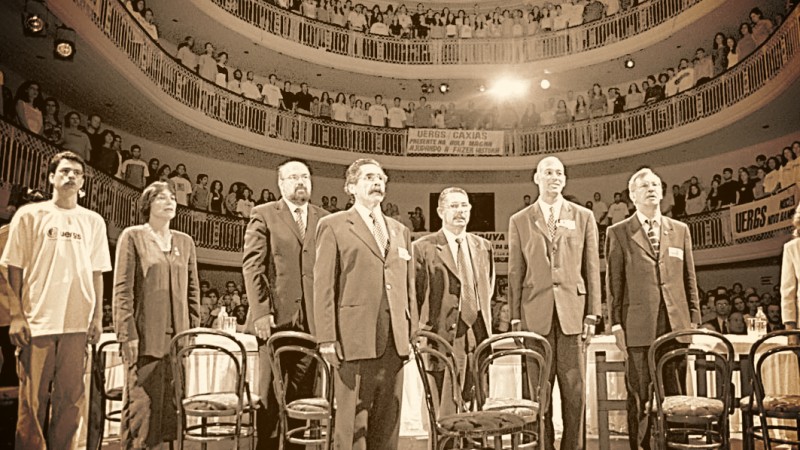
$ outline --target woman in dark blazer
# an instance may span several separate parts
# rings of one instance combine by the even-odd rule
[[[170,221],[175,217],[177,206],[174,192],[170,184],[156,181],[143,191],[139,204],[140,212],[146,221],[144,225],[129,227],[122,232],[117,243],[113,300],[114,324],[123,359],[127,367],[127,378],[122,417],[122,448],[151,448],[177,438],[177,421],[169,356],[169,344],[175,334],[199,325],[200,294],[197,270],[195,244],[189,235],[169,229]]]

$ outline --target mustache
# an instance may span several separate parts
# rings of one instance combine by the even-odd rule
[[[374,188],[369,191],[369,194],[378,193],[383,195],[384,194],[384,190],[380,188]]]

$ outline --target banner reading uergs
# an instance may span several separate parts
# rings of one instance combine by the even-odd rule
[[[504,131],[467,130],[432,129],[423,128],[409,128],[408,132],[407,155],[437,155],[460,156],[502,156],[504,152]]]
[[[797,187],[794,185],[773,195],[747,204],[730,207],[732,236],[734,240],[745,238],[791,226],[793,216],[797,203]]]

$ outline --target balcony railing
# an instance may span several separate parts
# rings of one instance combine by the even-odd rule
[[[507,64],[530,62],[577,54],[641,34],[661,24],[698,4],[702,0],[654,0],[593,22],[562,30],[543,32],[530,36],[513,38],[431,39],[404,39],[374,35],[350,30],[308,18],[268,3],[264,0],[205,0],[213,3],[223,11],[269,33],[302,45],[349,57],[379,62],[408,65]]]
[[[377,155],[405,156],[408,138],[406,130],[351,124],[286,112],[245,98],[202,78],[179,63],[148,36],[118,0],[60,0],[77,4],[114,45],[124,53],[155,85],[172,98],[219,122],[262,136],[310,146]],[[752,96],[770,80],[792,65],[800,47],[800,14],[796,7],[782,25],[766,43],[732,69],[706,83],[662,101],[619,114],[593,119],[523,130],[505,131],[504,156],[524,156],[550,154],[593,148],[633,141],[660,134],[714,115]]]
[[[47,168],[49,159],[60,150],[48,142],[0,118],[0,181],[43,191],[48,191]],[[137,201],[142,192],[91,167],[86,168],[85,195],[80,200],[81,205],[99,213],[107,220],[110,238],[116,238],[123,228],[139,223]],[[173,228],[191,235],[199,248],[235,253],[241,253],[246,225],[245,220],[194,210],[180,206],[172,223]],[[746,239],[733,239],[731,224],[733,220],[730,210],[726,209],[698,214],[682,219],[689,226],[694,249],[699,250],[720,248],[772,239],[778,236],[785,236],[791,228],[791,215],[769,231],[751,233]],[[791,209],[797,202],[797,195],[792,185],[793,202],[786,202]],[[605,227],[600,232],[600,242],[604,241]]]
[[[0,118],[0,181],[39,190],[49,191],[47,172],[49,159],[61,150],[44,140],[5,121]],[[115,239],[121,230],[126,227],[142,223],[139,217],[137,204],[141,191],[91,167],[87,167],[84,188],[85,195],[78,201],[81,205],[98,213],[106,220],[110,236]],[[198,247],[227,252],[241,252],[246,224],[245,220],[193,210],[179,205],[176,217],[172,222],[172,228],[187,233],[193,237]]]

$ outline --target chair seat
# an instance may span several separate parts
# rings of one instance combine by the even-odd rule
[[[750,402],[750,396],[745,396],[740,399],[739,404],[739,408],[743,411],[749,411],[752,409],[754,409]]]
[[[330,408],[329,402],[323,398],[305,398],[292,401],[286,405],[287,414],[292,418],[314,420],[321,420],[327,418],[329,414]]]
[[[438,425],[447,432],[463,436],[477,436],[479,437],[520,432],[525,427],[525,421],[520,417],[512,413],[493,411],[478,411],[476,412],[460,413],[441,417],[438,421]]]
[[[724,410],[724,403],[720,400],[711,398],[676,395],[676,396],[667,396],[662,404],[662,408],[667,415],[690,416],[705,416],[714,415],[718,416],[722,414]]]
[[[800,395],[782,395],[778,396],[766,396],[763,401],[763,405],[766,412],[787,413],[800,413]]]
[[[539,413],[539,403],[528,399],[506,398],[487,398],[482,408],[483,411],[496,411],[513,413],[522,417],[528,422],[536,421]]]
[[[116,387],[106,391],[105,396],[107,400],[114,401],[122,401],[123,397],[123,387]]]
[[[185,410],[197,413],[202,412],[218,412],[235,411],[238,404],[238,397],[235,393],[229,392],[224,393],[210,393],[191,396],[183,400],[183,406]],[[256,408],[260,400],[258,396],[254,394],[252,396],[252,405],[242,404],[245,409],[249,407]]]

